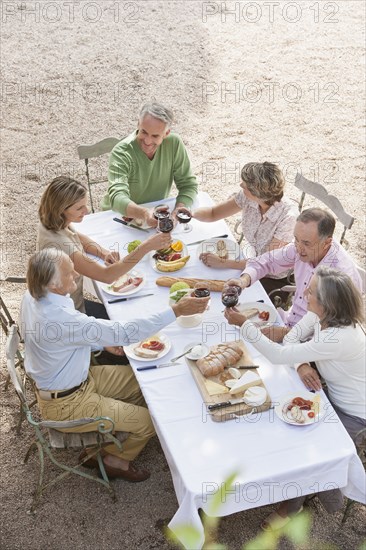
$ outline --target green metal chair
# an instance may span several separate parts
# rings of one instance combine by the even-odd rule
[[[343,225],[343,229],[339,241],[347,250],[349,244],[345,236],[347,230],[351,229],[355,219],[353,216],[347,213],[338,198],[333,195],[329,194],[325,187],[319,183],[309,180],[297,172],[294,183],[295,187],[301,191],[301,195],[298,207],[300,213],[304,206],[306,195],[309,195],[318,200],[322,203],[321,207],[326,206],[335,215],[337,220]],[[291,306],[292,298],[295,291],[296,287],[292,285],[286,285],[269,293],[269,296],[276,307],[282,307],[285,311]],[[365,282],[366,278],[364,269],[357,265],[357,268],[362,280],[363,284],[362,292],[365,293]]]
[[[327,208],[331,210],[338,220],[339,222],[343,224],[343,231],[339,240],[340,243],[347,249],[349,244],[345,237],[346,231],[351,229],[355,219],[353,216],[347,213],[338,198],[333,195],[329,194],[325,187],[319,183],[309,180],[299,173],[296,173],[294,186],[302,192],[299,204],[299,212],[301,212],[303,208],[306,195],[310,195],[324,204]]]
[[[6,348],[7,367],[9,375],[18,397],[23,411],[28,423],[35,432],[35,439],[27,450],[23,463],[26,464],[33,450],[38,450],[39,464],[39,475],[37,485],[29,512],[33,514],[44,491],[71,474],[75,474],[84,478],[92,480],[107,488],[111,496],[115,500],[115,492],[108,479],[102,459],[101,452],[103,445],[113,442],[122,449],[122,443],[129,435],[125,432],[116,432],[113,436],[114,424],[111,418],[105,417],[83,418],[71,421],[39,421],[35,419],[29,407],[23,382],[16,365],[16,360],[20,339],[17,325],[13,324],[9,330]],[[82,449],[89,448],[93,451],[82,461],[73,467],[59,461],[55,456],[54,449]],[[102,478],[97,477],[79,469],[85,461],[94,456],[97,458]],[[53,464],[62,470],[60,474],[49,481],[45,480],[45,456],[47,456]],[[97,431],[78,433],[64,433],[59,430],[70,430],[76,427],[85,426],[97,422]]]
[[[6,304],[2,295],[0,295],[0,322],[2,331],[6,338],[8,337],[10,328],[16,323]],[[27,378],[24,368],[24,352],[23,347],[19,345],[16,351],[16,361],[15,366],[19,369],[19,373],[22,377],[22,382],[25,388],[27,384],[33,385],[31,381]],[[16,428],[16,433],[20,434],[21,425],[25,417],[22,407],[20,405],[19,417]],[[7,282],[24,283],[27,281],[22,277],[9,277],[4,280]],[[11,379],[9,373],[3,386],[4,392],[8,389]],[[30,408],[34,406],[36,402],[35,398],[29,405]],[[22,342],[21,337],[19,332],[20,343]]]
[[[84,160],[85,164],[85,172],[89,193],[91,209],[93,213],[95,212],[92,195],[92,185],[99,183],[107,182],[108,180],[105,176],[94,180],[90,178],[89,167],[89,159],[96,158],[100,157],[106,154],[111,152],[115,145],[119,142],[121,138],[109,137],[91,145],[79,145],[77,148],[79,159]]]

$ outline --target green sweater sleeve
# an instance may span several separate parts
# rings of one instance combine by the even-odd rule
[[[102,204],[103,210],[111,209],[122,214],[125,214],[127,206],[131,201],[130,196],[129,183],[129,179],[132,169],[132,163],[130,155],[127,151],[117,146],[112,152],[110,157],[108,178],[109,182],[108,194],[104,198]]]
[[[174,181],[178,191],[178,195],[175,202],[181,202],[188,207],[191,206],[197,194],[198,189],[196,177],[193,175],[188,155],[185,147],[181,139],[178,138],[174,157],[173,174]]]

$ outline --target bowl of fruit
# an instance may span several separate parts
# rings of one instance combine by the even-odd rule
[[[191,258],[188,254],[187,249],[183,242],[178,240],[172,242],[169,248],[157,250],[152,256],[153,266],[156,271],[163,272],[174,272],[179,270],[183,268],[189,260]]]

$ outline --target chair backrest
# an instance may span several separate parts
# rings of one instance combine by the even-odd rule
[[[301,198],[299,204],[299,209],[300,213],[302,210],[306,194],[308,194],[324,203],[335,215],[344,227],[340,240],[340,245],[345,243],[345,232],[352,227],[355,218],[351,215],[347,213],[338,198],[333,195],[329,194],[323,185],[307,179],[299,173],[297,173],[295,179],[295,187],[302,191]]]
[[[20,340],[19,331],[17,325],[13,324],[9,329],[6,348],[7,369],[11,380],[13,384],[17,394],[22,404],[26,404],[25,389],[21,378],[18,374],[16,368],[16,360],[19,349]]]
[[[85,171],[89,193],[91,208],[92,212],[95,212],[92,198],[91,185],[108,181],[106,177],[97,179],[94,180],[90,179],[89,166],[89,159],[96,158],[109,153],[120,140],[121,138],[109,137],[90,145],[79,145],[77,148],[79,159],[84,160],[85,164]]]
[[[361,279],[362,288],[361,286],[362,295],[366,293],[366,271],[360,265],[356,264],[356,267]]]

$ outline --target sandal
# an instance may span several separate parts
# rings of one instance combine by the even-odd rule
[[[266,532],[276,531],[282,528],[290,522],[293,517],[299,514],[303,511],[303,505],[299,511],[294,514],[290,516],[283,517],[279,515],[276,511],[272,512],[260,525],[261,529]]]

